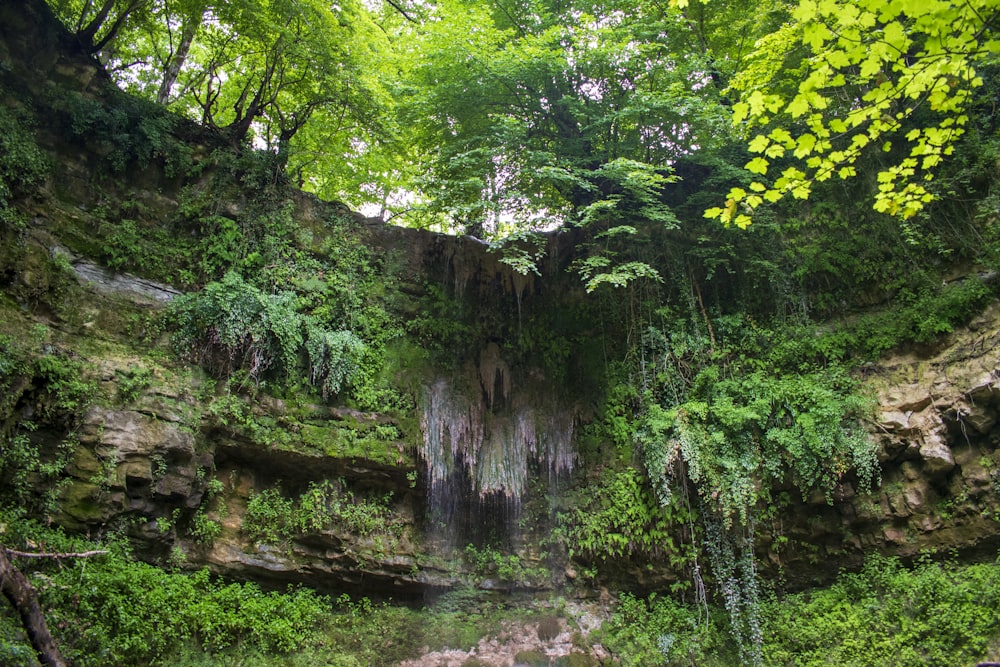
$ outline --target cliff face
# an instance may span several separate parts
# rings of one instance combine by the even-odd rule
[[[598,308],[565,272],[573,251],[571,234],[551,235],[539,276],[517,274],[481,241],[385,226],[300,193],[292,196],[292,218],[314,234],[302,246],[317,253],[334,217],[356,245],[369,251],[383,288],[379,298],[402,332],[387,346],[385,371],[402,397],[387,410],[365,410],[334,400],[315,403],[293,393],[278,398],[250,385],[241,391],[173,357],[155,323],[165,304],[182,292],[180,288],[107,270],[88,256],[87,230],[98,228],[98,208],[119,197],[138,202],[148,224],[169,227],[190,191],[208,186],[213,137],[181,124],[204,168],[194,176],[170,175],[163,158],[109,181],[100,160],[113,148],[98,139],[71,136],[66,111],[52,108],[52,91],[67,90],[100,104],[108,103],[110,82],[47,18],[42,2],[0,6],[0,61],[5,106],[37,115],[34,137],[53,160],[48,181],[17,200],[27,224],[4,231],[3,334],[33,338],[45,349],[81,363],[92,388],[80,416],[41,416],[51,393],[44,374],[29,375],[10,389],[1,418],[6,434],[31,421],[31,447],[63,466],[48,477],[33,478],[34,497],[55,522],[78,531],[124,530],[147,558],[208,567],[226,576],[406,598],[453,585],[471,575],[486,587],[509,588],[514,582],[485,577],[476,564],[457,557],[457,548],[498,543],[522,556],[516,584],[529,587],[560,586],[577,573],[557,548],[545,547],[555,513],[548,497],[579,480],[580,431],[594,418],[604,391],[604,352],[621,335],[601,325]],[[1000,307],[996,305],[932,349],[892,356],[865,370],[880,407],[870,435],[878,441],[883,483],[874,490],[860,489],[846,477],[831,500],[787,495],[758,528],[758,551],[766,570],[798,586],[825,580],[874,551],[910,557],[930,548],[986,555],[1000,543],[998,351]],[[665,562],[620,564],[635,586],[652,586],[677,576]]]
[[[994,303],[967,326],[942,339],[933,348],[896,353],[867,368],[867,386],[877,399],[876,420],[870,424],[870,436],[877,441],[882,472],[880,487],[868,491],[847,480],[839,486],[832,505],[820,496],[778,512],[758,550],[769,562],[782,568],[789,578],[805,584],[833,562],[838,567],[858,566],[866,553],[876,552],[910,558],[925,552],[956,552],[971,557],[993,558],[1000,536],[1000,454],[997,450],[1000,434],[996,428],[1000,396],[1000,350],[1000,306]]]

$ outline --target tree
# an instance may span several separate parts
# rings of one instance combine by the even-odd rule
[[[39,605],[36,591],[25,576],[10,562],[6,549],[0,547],[0,590],[19,614],[27,636],[38,656],[40,662],[47,667],[63,667],[67,665],[50,633]]]
[[[98,9],[88,0],[61,0],[52,4],[57,13],[91,51],[100,51],[108,69],[125,90],[170,107],[226,134],[235,146],[254,141],[257,146],[289,154],[294,136],[315,116],[353,121],[342,125],[349,128],[373,123],[374,80],[363,73],[363,65],[369,60],[375,32],[366,8],[360,2],[344,2],[334,6],[315,0],[267,2],[213,2],[205,0],[108,0]]]
[[[650,229],[678,228],[679,221],[664,200],[676,160],[723,145],[731,136],[725,91],[727,81],[739,70],[746,47],[742,40],[760,30],[785,19],[781,3],[720,2],[691,12],[635,0],[598,0],[474,3],[450,0],[435,5],[434,19],[419,27],[406,26],[413,45],[404,60],[399,126],[408,129],[406,144],[426,169],[410,188],[419,193],[419,204],[407,213],[418,224],[436,224],[496,239],[528,229],[580,226],[592,242],[590,259],[577,266],[590,289],[602,284],[623,285],[633,278],[656,275],[646,264],[620,256],[627,238],[635,241]],[[520,253],[513,260],[530,269]]]
[[[131,22],[145,13],[152,0],[104,0],[97,5],[91,0],[58,0],[52,4],[56,13],[64,19],[68,28],[76,34],[82,46],[92,53],[105,52]]]
[[[910,218],[936,197],[931,184],[943,159],[952,154],[956,141],[963,135],[974,90],[983,84],[978,68],[998,60],[1000,41],[994,33],[1000,10],[993,0],[934,1],[832,0],[800,0],[792,22],[758,42],[752,65],[733,81],[742,98],[733,108],[733,123],[760,130],[749,142],[750,151],[757,154],[744,167],[760,177],[746,189],[733,187],[724,206],[708,209],[706,216],[744,227],[750,223],[753,211],[766,202],[776,202],[789,195],[805,200],[816,182],[857,177],[856,164],[864,154],[881,150],[891,155],[891,163],[878,173],[878,191],[874,203],[875,211]],[[774,165],[782,170],[771,180],[763,179]]]

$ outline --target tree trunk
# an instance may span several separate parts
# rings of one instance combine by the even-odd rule
[[[36,652],[40,663],[47,667],[66,667],[68,663],[64,660],[49,631],[39,604],[37,593],[25,575],[12,565],[4,549],[0,547],[0,591],[12,604],[19,615],[28,638]]]
[[[202,15],[195,17],[187,17],[182,28],[181,40],[176,51],[168,60],[157,96],[157,102],[162,105],[166,105],[169,100],[171,90],[176,82],[182,67],[185,61],[197,30],[202,20]]]

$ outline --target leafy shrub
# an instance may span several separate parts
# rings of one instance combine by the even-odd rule
[[[122,93],[114,94],[114,103],[110,104],[75,93],[67,93],[54,104],[67,113],[71,131],[77,136],[102,143],[107,149],[104,153],[112,168],[119,173],[131,167],[143,168],[156,159],[163,159],[168,175],[180,174],[191,167],[191,148],[175,138],[175,129],[178,118],[159,105]]]
[[[206,569],[189,575],[166,572],[148,564],[132,561],[127,550],[119,543],[103,545],[110,553],[88,559],[65,560],[57,564],[34,561],[31,567],[43,569],[44,577],[35,578],[50,627],[66,658],[80,667],[169,663],[180,647],[192,642],[210,654],[238,648],[250,648],[269,653],[286,653],[304,648],[317,639],[315,628],[331,607],[329,600],[304,589],[289,589],[286,593],[264,592],[254,584],[227,584],[211,578]],[[26,521],[14,513],[4,512],[5,542],[22,548],[27,540],[40,542],[53,551],[85,551],[96,546]],[[0,663],[23,664],[10,661],[9,646],[0,641]]]
[[[296,519],[293,501],[285,497],[276,489],[266,489],[260,492],[252,494],[248,502],[243,521],[243,530],[251,540],[264,543],[277,543],[282,542],[298,534],[298,523]]]
[[[285,542],[298,536],[336,526],[358,535],[366,537],[378,534],[390,534],[396,529],[389,506],[389,496],[373,500],[359,497],[344,488],[343,482],[324,481],[311,483],[306,491],[295,499],[286,497],[276,488],[266,489],[250,496],[242,528],[252,540],[274,544]]]
[[[1000,618],[996,613],[1000,600],[1000,562],[961,566],[952,561],[939,562],[924,558],[912,569],[905,568],[898,560],[881,556],[871,556],[859,573],[844,574],[829,588],[791,595],[765,605],[766,616],[764,652],[767,664],[796,664],[804,667],[835,664],[850,664],[858,667],[879,665],[900,666],[917,664],[942,667],[960,664],[971,664],[984,658],[1000,636]]]
[[[611,620],[603,625],[595,639],[620,658],[623,667],[643,667],[657,665],[722,665],[739,664],[735,650],[727,635],[725,617],[716,611],[681,604],[669,598],[652,594],[645,600],[627,593],[621,595]]]
[[[139,367],[121,371],[116,371],[118,383],[117,391],[119,400],[123,403],[128,403],[137,399],[141,393],[151,385],[153,380],[153,373],[152,369],[145,367]]]
[[[171,304],[171,314],[176,326],[174,345],[184,355],[198,360],[220,375],[229,375],[240,369],[246,369],[254,381],[260,382],[267,376],[294,378],[302,367],[303,356],[308,358],[311,380],[320,388],[324,398],[343,390],[358,370],[358,361],[365,347],[355,335],[346,331],[331,332],[324,329],[312,318],[297,311],[297,297],[291,292],[268,294],[247,282],[236,272],[228,272],[221,281],[210,283],[200,292],[182,296]]]
[[[527,566],[520,556],[516,554],[505,554],[498,549],[491,546],[480,547],[470,544],[465,547],[463,554],[464,559],[477,576],[482,577],[492,576],[508,582],[519,583],[540,579],[544,579],[548,572],[542,568],[534,568]]]

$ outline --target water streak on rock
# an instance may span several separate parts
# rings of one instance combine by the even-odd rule
[[[422,456],[426,464],[431,484],[443,482],[456,473],[463,472],[473,486],[472,491],[480,495],[499,493],[518,499],[525,490],[531,464],[536,463],[551,476],[559,476],[571,472],[575,459],[573,447],[574,420],[571,409],[560,411],[556,405],[532,405],[524,396],[515,396],[510,410],[499,414],[490,412],[479,398],[471,398],[455,390],[447,381],[439,379],[426,389],[421,421],[423,436]]]

